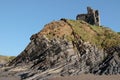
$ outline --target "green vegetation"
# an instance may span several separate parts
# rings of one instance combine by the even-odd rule
[[[67,20],[63,21],[53,22],[47,25],[43,31],[44,35],[45,33],[46,35],[49,39],[56,37],[59,38],[63,38],[63,37],[67,39],[69,41],[75,40],[74,41],[78,39],[78,37],[80,38],[84,41],[91,43],[92,45],[96,45],[99,48],[106,48],[118,45],[120,44],[120,32],[117,32],[119,33],[113,31],[109,28],[101,26],[99,26],[91,25],[81,20]],[[73,35],[73,31],[76,34],[77,38],[75,39]],[[53,27],[54,27],[57,26],[54,30]]]
[[[14,59],[16,57],[14,56],[4,56],[0,55],[0,62],[8,62]]]
[[[78,34],[84,41],[87,41],[93,44],[94,44],[100,48],[105,48],[115,46],[120,44],[120,35],[117,35],[119,34],[106,27],[98,26],[91,25],[83,21],[79,20],[75,21],[77,20],[67,20],[67,22],[71,25],[74,30],[74,32]]]
[[[120,32],[116,32],[119,34],[120,34]]]

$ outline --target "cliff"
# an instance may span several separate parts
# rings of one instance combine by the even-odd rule
[[[16,71],[17,74],[14,75],[19,75],[22,79],[23,80],[39,80],[48,79],[55,76],[60,76],[79,75],[82,73],[86,73],[101,74],[99,75],[106,74],[119,74],[120,72],[120,35],[117,33],[108,28],[101,26],[94,26],[87,23],[81,20],[76,20],[60,19],[62,20],[52,22],[44,26],[44,28],[39,32],[31,36],[30,41],[31,39],[31,41],[25,49],[14,59],[8,65],[13,67],[7,70],[12,71]]]

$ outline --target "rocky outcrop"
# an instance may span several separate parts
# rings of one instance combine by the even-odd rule
[[[91,44],[87,42],[83,42],[81,39],[77,39],[77,41],[70,42],[66,40],[62,39],[56,39],[50,40],[45,36],[40,36],[42,37],[38,38],[39,37],[32,39],[32,41],[23,52],[23,54],[28,54],[23,57],[18,56],[13,62],[16,65],[18,65],[26,63],[27,64],[32,64],[31,66],[29,65],[29,68],[33,70],[31,72],[30,74],[28,70],[26,74],[23,74],[21,75],[22,79],[29,80],[35,79],[33,80],[40,79],[49,78],[54,76],[57,75],[63,76],[74,75],[78,75],[81,73],[85,73],[104,74],[116,74],[120,73],[120,60],[118,54],[120,54],[119,52],[111,51],[115,53],[108,55],[107,54],[105,58],[105,53],[106,54],[103,50],[99,50],[96,46],[92,46]],[[119,51],[119,47],[118,50]],[[34,40],[35,39],[37,40]],[[20,61],[22,62],[19,62]]]
[[[47,77],[48,73],[51,75],[56,74],[64,76],[67,75],[76,75],[82,73],[89,73],[90,69],[96,65],[103,60],[103,50],[99,50],[94,46],[86,42],[84,42],[80,39],[77,41],[70,42],[64,39],[54,39],[50,40],[45,36],[35,37],[35,35],[31,37],[31,42],[27,47],[22,53],[21,55],[20,55],[9,64],[12,65],[12,64],[16,66],[19,65],[27,64],[31,63],[30,69],[33,69],[32,73],[30,73],[26,75],[21,75],[24,76],[24,80],[26,78],[30,79],[30,74],[35,74],[36,77],[33,77],[32,75],[31,79],[35,79],[35,78],[39,77],[39,78],[46,75]],[[35,70],[39,70],[37,72],[33,71]],[[44,75],[39,74],[41,73],[44,73]],[[37,75],[39,76],[36,76]]]
[[[43,29],[42,31],[31,36],[30,41],[31,39],[31,41],[21,54],[19,55],[13,60],[8,65],[13,67],[9,70],[11,71],[19,69],[22,67],[22,70],[15,72],[18,74],[14,74],[20,76],[22,80],[41,80],[48,79],[57,75],[57,76],[61,76],[78,75],[82,73],[104,74],[119,74],[120,72],[120,48],[119,46],[115,46],[110,48],[104,48],[106,49],[98,48],[97,46],[85,41],[76,33],[72,27],[73,26],[66,21],[65,19],[61,21],[56,23],[49,24],[50,26],[51,27],[46,26],[44,31]],[[69,27],[69,33],[65,32],[61,32],[61,33],[57,38],[54,34],[50,32],[55,31],[57,35],[61,29],[68,29]],[[63,33],[69,34],[68,35],[64,35]],[[69,35],[71,36],[72,37],[65,37]],[[57,33],[57,29],[59,30]],[[52,31],[49,30],[51,29]],[[54,30],[53,28],[54,26]]]
[[[119,49],[120,51],[120,46],[117,46],[109,49],[110,52],[107,52],[110,54],[106,57],[105,58],[103,61],[93,68],[92,73],[97,74],[101,74],[99,75],[104,74],[108,74],[106,75],[111,74],[120,74],[120,53]]]

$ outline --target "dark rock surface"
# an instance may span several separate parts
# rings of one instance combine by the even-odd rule
[[[26,72],[19,75],[24,80],[39,80],[48,79],[57,75],[64,76],[75,75],[79,75],[80,73],[84,73],[103,74],[119,74],[120,72],[120,60],[118,54],[120,54],[119,47],[116,47],[118,48],[114,50],[114,48],[110,48],[109,52],[107,52],[101,49],[101,50],[97,48],[98,47],[92,45],[88,42],[84,42],[80,39],[77,38],[77,40],[72,42],[70,42],[64,39],[55,39],[49,40],[45,35],[40,37],[36,36],[33,35],[31,41],[31,42],[21,54],[9,64],[12,65],[17,66],[24,65],[28,65],[29,69],[31,69],[31,72],[28,71],[30,70],[26,70]],[[111,55],[106,55],[109,53]],[[110,52],[111,50],[111,54]]]
[[[119,49],[120,51],[120,46],[117,46],[109,49],[112,49],[108,51],[111,51],[111,53],[109,52],[110,53],[101,63],[94,67],[92,71],[93,71],[94,74],[101,74],[99,75],[104,74],[120,74],[120,53]]]
[[[0,69],[4,71],[2,72],[8,72],[8,75],[16,76],[21,78],[21,80],[46,80],[56,76],[70,76],[79,75],[85,73],[90,73],[102,75],[105,74],[119,74],[120,72],[120,46],[115,46],[108,48],[104,48],[106,49],[99,48],[95,45],[94,45],[89,42],[84,41],[72,28],[70,24],[69,25],[65,19],[61,21],[56,23],[50,23],[53,25],[49,25],[50,27],[46,30],[42,31],[31,36],[30,41],[31,39],[31,41],[21,54],[16,57],[16,58],[12,60],[6,68],[2,68]],[[61,34],[55,30],[57,29],[56,28],[60,30],[62,28],[66,29],[70,28],[70,30],[65,32],[61,32]],[[72,38],[69,38],[72,40],[67,39],[63,33],[65,33],[71,35]],[[59,35],[55,36],[54,37],[55,33],[50,33],[50,28],[56,32],[56,34],[59,33]],[[46,35],[47,31],[49,35]]]

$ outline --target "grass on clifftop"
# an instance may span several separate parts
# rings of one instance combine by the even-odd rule
[[[101,48],[102,47],[103,48],[115,46],[120,44],[120,35],[116,32],[113,31],[109,28],[101,26],[97,26],[91,25],[83,21],[79,20],[67,20],[68,23],[72,25],[72,27],[76,33],[80,36],[81,36],[81,38],[85,41],[87,41],[91,43],[96,45],[97,46]]]
[[[66,39],[70,41],[73,40],[74,40],[74,38],[72,34],[73,30],[77,35],[79,35],[83,41],[89,42],[93,45],[95,45],[100,48],[106,48],[118,45],[120,45],[120,35],[116,32],[115,32],[110,29],[106,27],[101,26],[97,26],[91,25],[81,20],[71,20],[65,19],[65,22],[64,20],[56,21],[50,23],[46,25],[45,26],[43,30],[38,34],[41,35],[46,35],[49,39],[56,38],[61,38],[65,37]]]

